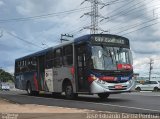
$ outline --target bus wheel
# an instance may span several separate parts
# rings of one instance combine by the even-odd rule
[[[67,99],[73,99],[75,96],[74,92],[73,94],[73,89],[71,84],[69,83],[68,82],[65,86],[65,95]]]
[[[99,98],[103,99],[107,99],[108,98],[110,94],[106,93],[100,93],[98,94]]]
[[[52,96],[55,97],[60,97],[61,95],[61,93],[52,92]]]
[[[158,87],[154,87],[154,91],[157,92],[158,92]]]
[[[138,87],[135,89],[139,92],[142,90],[140,89],[142,88]]]
[[[38,96],[39,95],[39,91],[32,91],[32,95]]]
[[[30,82],[27,83],[27,88],[26,88],[28,96],[29,95],[33,95],[32,87],[31,86]]]

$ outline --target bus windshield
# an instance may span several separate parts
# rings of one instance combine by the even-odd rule
[[[103,45],[99,46],[92,46],[92,57],[93,65],[94,69],[105,70],[117,70],[117,65],[120,64],[132,64],[132,59],[130,49],[118,47],[110,47]]]

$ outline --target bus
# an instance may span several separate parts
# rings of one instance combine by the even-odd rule
[[[103,99],[108,98],[109,94],[114,94],[126,92],[131,92],[135,87],[135,81],[133,77],[132,56],[130,48],[129,40],[127,38],[115,35],[109,34],[88,34],[75,39],[71,41],[64,42],[59,45],[31,54],[15,60],[15,86],[17,89],[26,90],[29,95],[37,95],[41,91],[47,92],[51,92],[55,95],[65,94],[65,98],[71,99],[75,98],[79,94],[96,94]]]

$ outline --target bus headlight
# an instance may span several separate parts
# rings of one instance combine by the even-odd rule
[[[97,83],[101,84],[105,84],[105,81],[101,80],[98,78],[97,79]]]
[[[132,82],[132,78],[130,81],[129,79],[129,84],[133,83]]]
[[[126,85],[131,85],[132,83],[132,78],[130,81],[129,79],[126,83]]]
[[[127,82],[131,85],[134,81],[133,79],[132,79]]]

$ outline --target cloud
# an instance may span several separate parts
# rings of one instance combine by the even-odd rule
[[[159,42],[160,34],[160,24],[152,26],[140,30],[136,30],[153,23],[160,22],[160,20],[158,19],[147,23],[147,21],[157,18],[160,10],[160,2],[157,0],[145,0],[143,1],[130,0],[112,4],[98,11],[106,17],[110,17],[109,19],[99,23],[100,27],[105,30],[109,30],[113,34],[123,35],[125,37],[129,38],[130,41],[134,59],[134,67],[136,72],[148,72],[148,66],[149,58],[151,57],[154,59],[159,58],[160,52],[160,40]],[[52,15],[52,16],[41,19],[40,18],[21,22],[11,22],[5,23],[0,25],[2,27],[8,31],[11,32],[25,40],[32,42],[42,47],[47,47],[42,45],[42,43],[51,46],[57,45],[60,41],[60,35],[64,33],[68,33],[73,34],[77,37],[91,32],[88,30],[79,31],[85,26],[90,26],[90,16],[85,16],[80,19],[80,18],[85,12],[89,12],[91,8],[80,10],[71,14],[67,13],[56,16]],[[0,7],[3,12],[0,13],[0,17],[5,19],[14,18],[35,16],[40,15],[59,12],[82,8],[85,7],[90,6],[89,1],[80,6],[80,3],[84,0],[23,0],[5,1],[5,4],[2,0],[0,0]],[[6,61],[3,57],[0,57],[0,66],[2,65],[8,70],[13,72],[14,68],[14,60],[19,57],[41,50],[41,49],[35,47],[13,37],[8,35],[5,33],[1,39],[0,37],[0,54],[6,57]],[[155,60],[155,64],[158,64],[159,60]],[[5,8],[1,6],[5,5]],[[130,34],[124,34],[128,32]]]
[[[4,2],[0,0],[0,7],[4,5]]]
[[[150,64],[150,59],[154,60],[153,61],[152,68],[153,66],[152,73],[153,78],[155,76],[159,76],[160,73],[159,68],[160,70],[160,62],[159,64],[160,60],[160,56],[155,55],[151,55],[153,56],[149,58],[140,58],[140,57],[135,59],[134,62],[134,72],[138,73],[137,72],[141,75],[140,76],[150,77],[149,76],[149,71],[150,65],[149,62]]]
[[[18,0],[17,4],[18,4],[16,7],[18,13],[25,16],[31,16],[39,14],[48,13],[46,12],[51,11],[53,10],[54,12],[54,9],[57,3],[57,0],[49,0],[41,1],[41,2],[38,0],[33,0],[35,1],[31,0],[24,0],[26,1],[21,1],[19,2]]]
[[[27,55],[27,54],[35,52],[36,50],[38,51],[36,47],[34,50],[34,46],[31,46],[16,38],[8,34],[7,33],[8,30],[4,30],[3,32],[3,36],[0,39],[0,57],[1,55],[0,60],[0,67],[2,67],[6,70],[11,71],[13,74],[14,69],[14,65],[15,59],[16,59],[23,56]],[[13,34],[17,36],[17,34],[15,32],[11,31],[9,31]],[[12,67],[12,71],[11,69]]]

